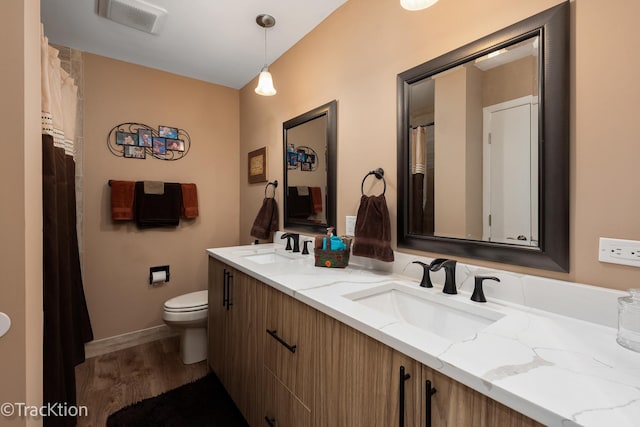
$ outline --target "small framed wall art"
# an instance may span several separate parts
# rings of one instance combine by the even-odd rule
[[[248,180],[250,184],[257,183],[267,182],[267,165],[266,161],[267,153],[267,148],[266,146],[248,153]]]

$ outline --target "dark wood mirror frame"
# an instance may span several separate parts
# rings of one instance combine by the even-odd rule
[[[289,120],[283,123],[283,177],[284,185],[283,189],[284,195],[284,228],[300,231],[314,233],[325,234],[327,226],[336,226],[336,210],[337,188],[336,184],[337,160],[337,101],[333,101],[313,109]],[[325,115],[327,122],[326,128],[327,170],[326,194],[324,195],[326,204],[326,214],[327,224],[315,224],[309,221],[288,217],[287,202],[288,177],[287,158],[287,132],[288,130]]]
[[[399,74],[397,79],[398,201],[398,246],[411,249],[517,265],[555,271],[569,272],[569,36],[569,2],[565,2],[460,48]],[[539,247],[535,248],[488,242],[413,234],[408,232],[409,216],[409,86],[423,79],[475,59],[503,46],[538,35],[541,43],[539,67],[540,83],[539,166],[539,222],[540,238]]]

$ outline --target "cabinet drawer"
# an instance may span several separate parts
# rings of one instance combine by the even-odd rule
[[[310,407],[313,397],[313,375],[315,363],[315,325],[316,313],[314,309],[276,290],[268,289],[266,300],[266,327],[264,339],[265,346],[264,363],[269,370],[306,405]]]
[[[309,409],[287,389],[269,369],[265,368],[263,373],[264,385],[265,412],[262,425],[266,427],[311,427],[311,413]]]

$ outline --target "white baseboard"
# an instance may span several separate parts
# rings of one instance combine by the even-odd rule
[[[171,328],[165,324],[124,334],[89,342],[85,344],[85,358],[90,358],[120,350],[142,344],[154,341],[173,336],[179,335],[178,331]]]

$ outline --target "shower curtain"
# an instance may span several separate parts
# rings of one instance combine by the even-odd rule
[[[49,45],[42,31],[41,39],[42,99],[43,261],[43,396],[44,404],[72,406],[76,404],[75,366],[84,361],[84,343],[94,339],[85,299],[81,274],[76,226],[75,178],[74,144],[77,97],[77,89],[72,78],[61,68],[57,50]],[[76,418],[69,416],[48,416],[43,419],[44,426],[75,426]]]
[[[410,202],[411,206],[410,211],[409,231],[412,233],[423,234],[433,234],[434,228],[434,124],[414,127],[410,128],[411,165]]]

